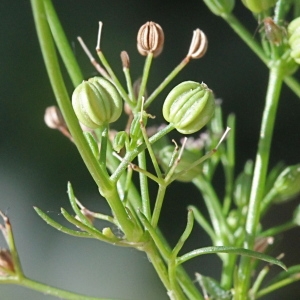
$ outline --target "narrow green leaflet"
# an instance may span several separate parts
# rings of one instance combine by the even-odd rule
[[[239,255],[246,256],[262,260],[267,262],[271,264],[274,264],[279,266],[285,270],[287,270],[286,266],[279,260],[267,255],[257,252],[242,248],[231,247],[219,246],[214,246],[212,247],[206,247],[197,249],[187,253],[177,258],[177,264],[180,264],[185,262],[193,258],[198,256],[207,254],[224,253],[228,253]]]

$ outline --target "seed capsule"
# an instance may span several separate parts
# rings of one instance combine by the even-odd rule
[[[277,0],[242,0],[243,4],[251,11],[255,13],[259,13],[268,9],[272,7],[276,4]]]
[[[233,9],[235,4],[235,0],[203,0],[208,7],[212,12],[213,13],[219,16],[223,15],[224,14],[230,14]]]
[[[205,34],[200,29],[196,29],[193,33],[193,37],[191,43],[187,57],[194,59],[197,59],[202,57],[206,53],[208,44],[208,41]]]
[[[290,166],[284,169],[280,174],[276,180],[274,184],[274,189],[276,189],[277,195],[275,202],[279,203],[293,198],[300,193],[300,164]]]
[[[164,43],[164,33],[160,25],[154,22],[151,21],[144,24],[144,25],[140,27],[137,37],[137,48],[140,54],[146,57],[149,53],[153,53],[154,58],[162,52]]]
[[[215,106],[215,100],[212,92],[205,84],[191,81],[185,81],[173,88],[166,98],[163,107],[163,117],[169,122],[180,132],[184,134],[191,134],[199,130],[208,123],[214,114]]]
[[[95,77],[81,83],[74,91],[72,97],[72,102],[75,113],[80,122],[86,126],[92,129],[98,128],[102,125],[114,122],[120,117],[122,110],[122,100],[120,94],[112,83],[105,79],[100,77]]]
[[[291,51],[290,56],[294,59],[297,64],[300,64],[300,17],[298,17],[291,22],[288,27],[288,32],[289,38],[288,42],[291,48]]]

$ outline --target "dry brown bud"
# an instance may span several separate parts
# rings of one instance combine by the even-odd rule
[[[10,251],[6,249],[0,249],[0,276],[5,276],[10,275],[10,273],[15,271],[14,268],[14,266]]]
[[[190,46],[189,51],[187,55],[188,58],[197,59],[202,57],[206,53],[208,45],[208,41],[206,35],[199,29],[197,29],[193,31],[193,37]]]
[[[46,124],[49,128],[56,129],[67,126],[66,125],[64,119],[58,107],[54,106],[49,106],[51,107],[47,107],[44,116],[44,120]]]
[[[153,53],[153,56],[156,57],[162,52],[164,43],[164,34],[162,29],[159,24],[155,23],[156,22],[149,21],[140,27],[137,37],[137,46],[138,50],[141,55],[146,56],[150,53]]]
[[[274,243],[274,237],[270,237],[270,236],[268,237],[261,237],[256,239],[255,242],[254,250],[261,253],[264,253],[268,247]]]
[[[120,55],[123,67],[124,68],[128,68],[126,69],[130,68],[130,61],[128,53],[126,51],[122,51]]]

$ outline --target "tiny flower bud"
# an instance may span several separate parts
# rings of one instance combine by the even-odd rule
[[[204,33],[199,29],[197,29],[193,31],[193,37],[190,46],[189,51],[187,55],[188,58],[197,59],[201,58],[206,53],[208,44],[208,41]]]
[[[125,131],[121,131],[117,133],[114,138],[112,147],[118,154],[120,151],[125,145],[128,141],[128,135]]]
[[[189,168],[192,163],[201,158],[201,152],[196,152],[185,149],[182,153],[182,155],[180,159],[180,161],[175,170],[175,174]],[[174,147],[170,145],[168,145],[158,152],[158,160],[163,170],[167,170],[172,157],[174,151]],[[176,180],[184,182],[189,182],[193,180],[196,176],[201,174],[202,173],[202,169],[201,165],[198,165],[184,173],[178,177],[177,176]]]
[[[289,38],[288,42],[291,48],[291,51],[290,56],[294,59],[297,64],[300,64],[300,17],[299,17],[295,19],[288,25],[288,32]]]
[[[276,196],[275,202],[279,203],[293,198],[300,193],[300,164],[290,166],[283,170],[279,175],[274,184],[274,189],[275,189],[277,193],[277,198]]]
[[[223,15],[224,14],[230,14],[233,9],[235,4],[235,0],[203,0],[208,7],[212,12],[213,13],[219,16]],[[260,1],[265,1],[263,0],[257,0]]]
[[[130,61],[128,53],[126,51],[122,51],[120,55],[123,67],[123,68],[127,68],[127,70],[130,66]]]
[[[173,88],[166,98],[163,107],[163,117],[169,122],[181,133],[186,134],[191,134],[198,131],[210,121],[214,113],[215,107],[215,100],[212,91],[203,83],[199,83],[191,81],[185,81]]]
[[[150,53],[153,53],[153,56],[156,57],[162,52],[164,43],[164,34],[162,29],[159,24],[158,24],[154,22],[150,21],[141,26],[138,33],[137,38],[137,46],[138,50],[141,55],[146,56]]]
[[[64,119],[58,107],[56,106],[51,106],[46,108],[44,116],[44,120],[46,124],[49,128],[56,129],[67,126],[66,125]]]
[[[10,251],[6,249],[0,249],[0,276],[5,276],[10,275],[10,273],[15,271],[14,268],[14,266]]]
[[[243,4],[251,11],[255,13],[259,13],[264,11],[272,7],[276,4],[277,0],[242,0]]]
[[[92,129],[98,128],[102,125],[114,122],[119,118],[122,112],[122,100],[120,95],[116,88],[112,83],[105,79],[100,77],[95,77],[81,83],[74,91],[72,97],[72,102],[75,113],[80,122],[86,126]]]
[[[105,227],[104,229],[103,227],[102,234],[104,235],[108,238],[115,239],[116,237],[112,231],[111,228],[107,227]]]

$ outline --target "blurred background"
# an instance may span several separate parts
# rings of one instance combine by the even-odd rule
[[[95,241],[79,239],[65,235],[49,227],[37,216],[32,207],[37,206],[46,211],[56,220],[63,222],[63,218],[60,214],[60,206],[70,210],[66,192],[67,182],[71,181],[76,195],[88,208],[109,213],[109,209],[97,193],[97,189],[74,146],[59,133],[46,127],[43,118],[45,108],[56,103],[48,80],[37,39],[29,1],[15,1],[1,0],[0,5],[1,42],[0,52],[0,209],[8,215],[12,223],[16,241],[23,267],[27,276],[58,287],[89,295],[132,300],[169,299],[145,255],[135,250],[119,248]],[[136,52],[136,35],[140,26],[150,20],[160,23],[165,33],[165,45],[163,53],[154,61],[150,76],[149,91],[156,87],[187,53],[193,30],[199,28],[205,32],[209,40],[208,53],[200,60],[192,61],[171,84],[161,96],[161,101],[171,87],[184,80],[193,80],[206,83],[223,102],[224,115],[233,112],[237,115],[237,173],[241,171],[247,158],[254,159],[268,75],[266,68],[221,19],[211,14],[200,0],[178,1],[172,0],[116,1],[91,0],[87,1],[57,0],[54,4],[86,78],[96,74],[77,42],[76,38],[79,34],[91,49],[95,49],[99,19],[104,22],[101,47],[116,73],[123,79],[119,55],[122,50],[128,51],[131,59],[131,72],[133,79],[141,76],[144,59]],[[276,124],[271,159],[272,167],[279,159],[288,164],[299,163],[300,131],[299,122],[300,100],[284,85]],[[173,246],[185,228],[187,204],[193,204],[202,207],[202,200],[193,186],[178,183],[166,197],[160,227]],[[274,250],[274,255],[285,253],[284,263],[288,266],[300,263],[300,249],[299,228],[286,233]],[[185,264],[192,277],[195,272],[210,276],[218,276],[220,269],[219,259],[215,256],[206,256]],[[0,285],[1,299],[53,299],[55,298],[14,286]],[[299,199],[284,206],[275,207],[264,225],[279,224],[289,219]],[[240,2],[236,1],[235,12],[253,34],[254,39],[258,25]],[[209,240],[196,224],[186,250],[211,245]],[[296,283],[265,299],[299,299],[300,288]],[[162,121],[161,104],[158,100],[149,113],[156,115],[157,122]],[[73,86],[67,82],[71,96]],[[1,237],[0,244],[2,248],[6,246]],[[122,124],[116,124],[116,128],[122,128]],[[280,271],[274,267],[274,272]]]

